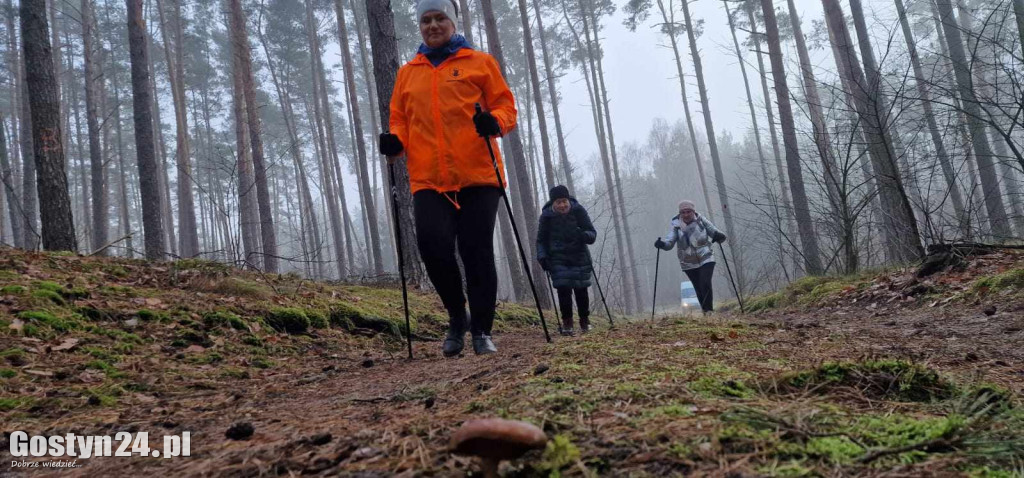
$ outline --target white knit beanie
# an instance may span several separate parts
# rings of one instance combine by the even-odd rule
[[[453,0],[420,0],[417,4],[416,8],[417,22],[421,19],[426,12],[433,11],[439,11],[445,14],[454,23],[458,16],[458,9]]]
[[[684,209],[690,209],[695,211],[696,209],[695,204],[693,201],[689,200],[684,200],[679,203],[679,210],[681,211]]]

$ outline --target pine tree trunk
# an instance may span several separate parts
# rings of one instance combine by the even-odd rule
[[[27,60],[24,56],[24,49],[19,49],[23,56],[20,65],[21,85],[19,89],[20,97],[18,102],[21,111],[20,118],[20,145],[22,161],[22,209],[24,232],[23,245],[26,250],[36,250],[39,246],[38,201],[36,173],[37,169],[34,154],[33,128],[31,120],[30,101],[26,66]]]
[[[518,0],[518,5],[523,31],[527,68],[529,73],[533,96],[540,131],[541,147],[545,170],[545,177],[547,188],[553,188],[557,183],[551,158],[551,152],[550,143],[547,131],[547,121],[544,108],[535,54],[533,44],[532,31],[527,8],[526,0]]]
[[[704,169],[702,156],[693,125],[689,104],[682,64],[682,56],[679,50],[677,35],[677,27],[674,17],[674,10],[670,4],[667,10],[663,0],[658,0],[658,6],[662,16],[663,22],[668,30],[666,34],[670,42],[674,56],[681,93],[684,115],[692,148],[700,182],[704,201],[704,211],[711,211],[712,207]]]
[[[94,58],[93,32],[94,22],[93,4],[91,0],[81,0],[81,17],[82,27],[86,114],[90,160],[93,223],[92,228],[92,244],[97,248],[107,244],[109,199],[107,188],[107,176],[102,148],[100,141],[100,126],[98,108],[99,104],[97,84],[104,81],[102,66],[97,70]],[[101,252],[103,256],[107,252]]]
[[[2,175],[2,185],[9,215],[11,219],[11,231],[16,244],[21,241],[18,238],[22,237],[21,222],[18,220],[20,215],[18,209],[19,201],[14,183],[14,176],[8,150],[4,122],[1,114],[0,117],[0,175]]]
[[[152,116],[153,93],[150,87],[148,53],[146,47],[146,32],[142,12],[142,0],[127,0],[129,42],[131,54],[131,69],[136,150],[142,200],[145,253],[148,260],[164,260],[163,235],[160,206],[160,194],[156,178],[159,173],[155,153]]]
[[[992,154],[981,111],[975,91],[960,29],[953,12],[950,0],[938,0],[937,5],[942,23],[942,28],[953,66],[957,89],[967,116],[968,129],[970,130],[975,159],[978,163],[978,172],[981,177],[981,187],[984,194],[985,206],[996,240],[1005,240],[1011,236],[1010,224],[998,185]]]
[[[789,180],[802,249],[806,272],[811,275],[821,275],[824,271],[820,257],[820,253],[806,194],[801,168],[797,138],[783,60],[777,22],[772,0],[761,0],[773,78],[778,101],[779,116],[782,129]]]
[[[534,283],[537,287],[545,281],[544,274],[530,248],[530,238],[535,238],[537,234],[537,226],[538,210],[532,194],[533,188],[528,174],[522,140],[518,128],[509,132],[504,138],[508,153],[505,157],[505,163],[509,171],[509,181],[514,180],[518,182],[518,199],[523,211],[517,224],[523,224],[526,234],[520,238],[528,259],[531,263],[526,269],[531,273]],[[481,0],[481,9],[486,27],[487,42],[489,51],[496,59],[502,71],[502,75],[507,77],[507,68],[501,44],[493,8],[490,0]],[[542,307],[549,308],[552,303],[548,294],[543,294],[538,289],[538,298]]]
[[[362,194],[362,203],[366,210],[365,214],[369,226],[370,242],[367,246],[372,253],[372,262],[374,274],[383,275],[383,268],[380,237],[373,194],[369,181],[368,169],[369,165],[367,157],[365,140],[359,106],[359,101],[355,79],[355,69],[349,47],[347,24],[341,0],[335,0],[335,8],[337,17],[339,41],[342,57],[350,105],[352,112],[352,120],[359,165],[359,183]]]
[[[610,102],[605,84],[605,76],[603,72],[603,50],[600,43],[598,32],[598,21],[592,2],[587,1],[588,9],[586,13],[590,15],[593,34],[594,49],[596,60],[598,83],[606,126],[608,135],[609,149],[617,199],[617,205],[622,222],[625,239],[625,245],[627,262],[622,265],[629,275],[635,302],[639,306],[643,301],[643,295],[636,270],[636,262],[628,213],[626,207],[626,201],[623,192],[622,183],[611,119],[610,108]]]
[[[15,23],[17,12],[11,0],[7,0],[4,6],[7,35],[7,66],[10,72],[10,102],[11,124],[8,157],[10,175],[4,184],[8,191],[8,208],[11,212],[10,216],[14,247],[23,248],[26,235],[25,217],[22,211],[23,202],[21,190],[22,185],[17,182],[22,172],[19,166],[20,150],[19,140],[20,136],[19,123],[19,116],[21,112],[19,105],[21,90],[22,76],[20,72],[20,56],[21,50],[18,45]]]
[[[899,157],[892,137],[899,134],[891,125],[888,110],[888,99],[881,87],[881,73],[875,59],[860,0],[849,0],[867,81],[854,81],[860,91],[855,97],[866,101],[866,115],[862,116],[871,145],[870,151],[874,151],[875,171],[878,176],[879,191],[885,214],[885,223],[891,234],[885,235],[892,262],[910,262],[923,257],[924,253],[914,211],[900,172]],[[854,78],[863,78],[855,73]],[[840,51],[844,51],[841,44]]]
[[[264,271],[278,273],[278,259],[276,234],[267,177],[267,170],[262,139],[261,124],[257,102],[257,97],[251,57],[251,49],[248,39],[245,16],[240,0],[229,0],[230,32],[236,58],[236,65],[240,68],[240,72],[246,106],[248,128],[259,214]]]
[[[389,125],[390,105],[395,80],[399,66],[399,56],[397,50],[397,40],[394,27],[394,19],[390,0],[366,0],[366,8],[373,65],[373,76],[377,89],[377,105],[381,125]],[[412,284],[420,284],[423,280],[423,272],[416,243],[413,218],[413,204],[406,161],[403,157],[387,168],[394,168],[395,180],[392,184],[390,178],[385,182],[392,196],[392,207],[397,208],[398,225],[402,234],[395,239],[401,240],[405,275]]]
[[[735,272],[738,286],[742,290],[746,282],[745,269],[742,265],[742,255],[736,241],[740,238],[736,233],[732,212],[729,208],[729,196],[725,181],[713,123],[707,89],[703,74],[702,61],[696,41],[696,37],[687,0],[680,0],[696,76],[711,158],[714,170],[720,204],[727,234],[733,240],[729,249],[733,258],[733,262],[737,265]],[[711,216],[711,209],[706,211]]]
[[[553,72],[542,19],[539,0],[533,0],[533,4],[538,27],[538,35],[541,45],[545,74],[555,127],[556,137],[558,143],[560,162],[563,172],[565,184],[569,190],[575,193],[574,181],[572,176],[573,168],[569,161],[558,106],[559,102],[556,81]]]
[[[199,252],[196,217],[192,190],[191,153],[185,105],[183,57],[183,20],[181,12],[181,0],[174,0],[173,50],[168,30],[173,27],[165,20],[165,9],[161,0],[157,0],[156,5],[160,21],[160,27],[175,115],[176,131],[176,153],[178,216],[178,245],[179,255],[184,258],[194,258]]]
[[[920,98],[924,116],[938,161],[949,189],[949,193],[957,218],[962,217],[964,213],[964,203],[960,188],[956,179],[956,174],[946,149],[936,121],[927,81],[924,76],[923,70],[917,50],[916,43],[902,0],[894,0],[913,69],[917,90]]]
[[[585,37],[581,39],[568,14],[567,3],[562,1],[563,13],[577,48],[584,56],[580,64],[587,88],[589,98],[592,105],[592,111],[595,133],[598,139],[600,156],[610,208],[612,215],[612,225],[615,232],[615,250],[618,264],[624,269],[619,275],[620,286],[626,310],[630,313],[636,309],[634,287],[631,283],[631,277],[626,268],[626,252],[617,193],[614,182],[614,176],[605,135],[602,107],[602,103],[598,89],[597,69],[594,60],[593,48],[590,41],[587,15],[581,8],[580,12],[583,23]]]
[[[233,53],[233,66],[232,70],[233,88],[233,110],[235,123],[238,182],[239,211],[244,263],[256,269],[261,269],[260,223],[258,206],[256,196],[255,177],[251,160],[247,117],[248,113],[244,95],[244,87],[239,62],[237,48]]]

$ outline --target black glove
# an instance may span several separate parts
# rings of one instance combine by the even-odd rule
[[[727,237],[725,234],[719,231],[714,234],[712,238],[713,242],[722,243],[726,241]]]
[[[497,120],[490,112],[484,111],[478,111],[473,117],[473,121],[478,135],[482,137],[495,136],[501,136],[501,131],[500,126]]]
[[[547,258],[542,258],[544,259],[538,259],[538,261],[541,266],[542,270],[548,271],[549,269],[549,262]]]
[[[659,249],[665,249],[666,245],[661,238],[658,238],[655,243],[655,247]]]
[[[382,133],[379,137],[379,148],[381,153],[387,156],[396,156],[402,153],[404,149],[403,145],[400,140],[396,135],[388,133]]]

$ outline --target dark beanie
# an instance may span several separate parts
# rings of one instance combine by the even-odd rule
[[[563,185],[558,185],[550,190],[550,200],[553,201],[564,198],[566,199],[570,198],[570,194],[568,188]]]

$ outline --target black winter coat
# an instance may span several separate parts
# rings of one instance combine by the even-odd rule
[[[537,242],[537,259],[546,266],[555,288],[585,288],[590,286],[593,266],[587,245],[592,244],[596,241],[596,231],[585,208],[574,199],[570,198],[571,209],[567,214],[560,214],[554,211],[552,201],[544,205],[540,219]]]

